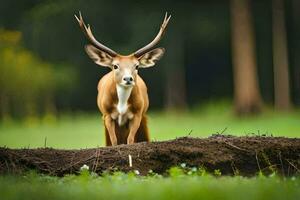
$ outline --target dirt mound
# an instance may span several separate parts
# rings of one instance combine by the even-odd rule
[[[9,173],[18,174],[30,170],[35,170],[41,173],[52,175],[62,176],[66,174],[78,173],[80,169],[84,164],[88,165],[90,170],[99,174],[104,171],[111,171],[120,170],[126,172],[133,170],[138,170],[142,174],[147,174],[149,170],[162,174],[171,167],[185,162],[187,166],[194,167],[204,167],[207,171],[211,172],[216,169],[220,170],[223,175],[230,175],[237,174],[247,176],[251,176],[256,174],[260,171],[267,173],[271,173],[275,171],[283,175],[288,176],[293,175],[300,172],[300,139],[293,138],[273,137],[260,137],[256,136],[246,137],[239,137],[219,135],[214,135],[205,139],[185,137],[167,141],[146,143],[139,143],[131,145],[120,145],[113,147],[106,147],[89,149],[73,150],[61,150],[49,148],[27,149],[18,149],[0,148],[0,174]],[[129,154],[132,158],[132,166],[129,166]]]

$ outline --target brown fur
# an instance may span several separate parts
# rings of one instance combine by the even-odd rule
[[[145,116],[143,116],[140,126],[136,134],[134,142],[136,143],[139,142],[149,142],[150,140],[147,123],[147,117]],[[129,133],[128,124],[119,128],[118,124],[115,124],[117,139],[117,144],[127,144],[127,138]],[[108,131],[106,127],[104,127],[105,129],[105,136],[106,146],[110,146],[112,145]]]
[[[111,119],[112,114],[117,112],[116,106],[118,103],[118,98],[116,88],[116,83],[114,80],[113,72],[110,72],[103,77],[99,82],[98,87],[98,96],[97,100],[98,106],[103,115],[105,130],[106,146],[110,146],[113,144],[111,140],[112,137],[109,132],[109,128],[115,129],[114,130],[117,144],[126,144],[130,142],[128,139],[131,128],[138,130],[132,135],[133,139],[132,143],[145,141],[149,142],[150,138],[148,129],[147,124],[146,112],[148,108],[149,104],[148,96],[147,92],[147,88],[144,82],[141,77],[137,75],[136,84],[133,86],[131,94],[128,100],[128,109],[126,113],[131,113],[135,116],[133,117],[139,119],[137,123],[132,123],[133,120],[128,120],[124,125],[120,126],[115,120]]]
[[[134,55],[123,56],[119,55],[112,57],[108,55],[104,52],[90,45],[86,45],[86,51],[96,64],[103,66],[109,67],[113,70],[107,74],[99,81],[97,103],[100,110],[103,115],[105,129],[106,143],[107,146],[121,144],[132,144],[136,142],[146,141],[150,141],[147,125],[146,114],[149,104],[147,88],[143,80],[138,74],[138,69],[151,67],[161,58],[164,53],[164,48],[157,48],[150,51],[138,58]]]

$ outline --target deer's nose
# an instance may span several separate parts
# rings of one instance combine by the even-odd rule
[[[122,79],[126,82],[132,82],[133,81],[133,77],[131,76],[127,76],[129,77],[125,77]]]

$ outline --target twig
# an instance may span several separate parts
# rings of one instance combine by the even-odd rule
[[[193,129],[191,129],[189,133],[188,132],[187,136],[191,136],[191,134],[193,131]]]
[[[249,150],[243,149],[241,148],[228,142],[224,141],[223,140],[224,143],[232,147],[241,151],[249,152],[247,151]]]
[[[261,170],[258,158],[257,153],[257,151],[255,151],[255,155],[257,163],[257,165],[260,172]]]
[[[72,166],[73,162],[76,152],[74,152],[71,159],[71,167],[70,172],[72,175],[73,167]]]
[[[10,170],[9,166],[7,162],[7,160],[5,160],[6,168],[7,166],[7,171],[10,172]]]
[[[96,161],[96,165],[93,166],[95,166],[93,171],[96,172],[98,165],[99,158],[100,152],[98,148],[96,151],[96,157],[97,155],[96,159],[95,163]]]
[[[239,174],[239,170],[237,168],[234,163],[234,161],[231,162],[231,167],[233,171],[233,172],[234,175],[238,175]]]
[[[292,163],[287,159],[285,159],[289,164],[297,170],[297,172],[300,172],[300,170]]]
[[[282,172],[285,177],[284,167],[283,169],[283,164],[281,156],[281,151],[279,151],[279,157],[281,165]]]
[[[66,167],[61,169],[63,171],[64,171],[74,166],[75,166],[80,163],[87,163],[87,162],[95,157],[93,153],[93,155],[85,159],[77,161],[76,163],[70,163],[72,164]]]
[[[48,147],[47,146],[47,137],[45,137],[44,142],[44,148]]]
[[[272,168],[271,169],[274,167],[278,166],[280,164],[272,164],[274,165],[270,165],[260,170],[263,172],[266,168],[267,169],[268,167],[268,169]]]
[[[128,157],[129,159],[129,166],[132,167],[132,157],[129,153]]]
[[[225,127],[220,134],[222,134],[226,131],[228,127]]]

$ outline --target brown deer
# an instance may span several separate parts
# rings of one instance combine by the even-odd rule
[[[93,35],[90,26],[85,24],[81,15],[79,12],[79,18],[75,15],[80,27],[91,44],[85,45],[85,50],[91,59],[98,65],[111,68],[112,71],[102,77],[98,84],[98,89],[97,104],[103,116],[104,124],[105,128],[106,146],[121,144],[132,144],[136,142],[140,142],[145,141],[149,142],[150,140],[147,124],[146,112],[149,106],[149,102],[146,85],[143,80],[138,74],[138,69],[152,67],[164,54],[164,48],[159,48],[151,49],[161,40],[171,16],[166,15],[158,33],[153,41],[130,55],[121,55],[97,41]]]

